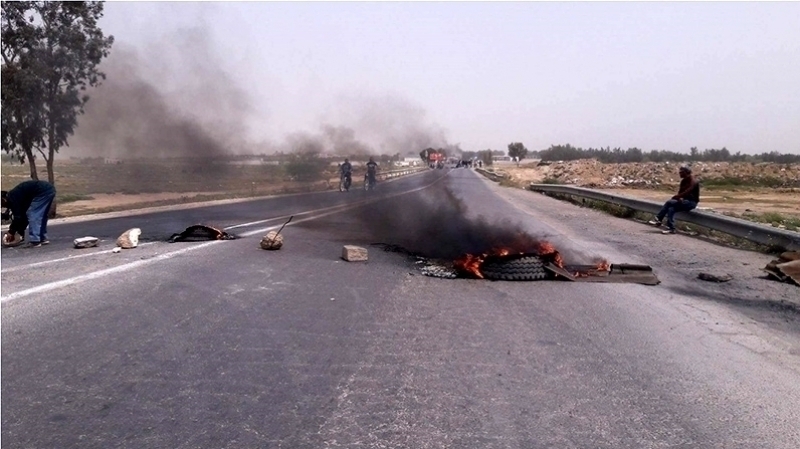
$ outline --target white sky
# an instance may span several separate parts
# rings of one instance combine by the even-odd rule
[[[100,26],[118,42],[144,49],[155,40],[168,47],[170,34],[181,28],[202,27],[230,78],[247,92],[254,109],[248,122],[252,139],[280,140],[297,131],[318,132],[322,123],[352,126],[348,119],[351,103],[392,106],[398,102],[424,111],[424,122],[443,128],[450,143],[460,143],[463,150],[505,149],[511,141],[521,141],[532,151],[566,143],[584,147],[633,147],[687,151],[690,147],[721,148],[747,153],[769,151],[800,154],[800,2],[758,3],[629,2],[415,3],[108,2]]]

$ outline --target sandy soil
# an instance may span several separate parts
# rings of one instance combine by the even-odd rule
[[[773,212],[800,217],[800,191],[783,193],[753,192],[719,191],[711,191],[701,192],[701,199],[700,208],[710,208],[718,212],[731,212],[736,214]],[[615,194],[659,202],[669,200],[670,192],[642,189],[616,189],[603,189]]]
[[[82,200],[60,204],[58,214],[66,216],[73,215],[80,212],[103,209],[120,206],[128,206],[143,203],[150,203],[158,201],[171,200],[182,200],[187,201],[198,195],[213,194],[213,192],[183,192],[181,193],[160,193],[138,194],[92,194],[90,200]]]
[[[494,170],[505,172],[518,184],[541,183],[547,178],[554,178],[563,183],[610,191],[627,196],[660,202],[668,200],[676,190],[679,180],[676,171],[679,164],[640,163],[636,164],[604,164],[594,160],[558,162],[540,167],[535,161],[518,167],[513,164],[497,165]],[[701,208],[710,208],[720,213],[751,214],[773,212],[792,217],[800,218],[800,188],[794,187],[774,188],[756,187],[701,189]],[[776,164],[722,163],[695,163],[695,169],[701,180],[727,176],[756,180],[769,177],[783,180],[790,186],[800,181],[800,164],[782,165]],[[633,187],[621,185],[619,181],[623,178],[627,180],[648,181],[650,185]]]

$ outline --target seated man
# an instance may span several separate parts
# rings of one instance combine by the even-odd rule
[[[699,193],[700,191],[699,182],[692,174],[691,168],[684,166],[679,169],[679,175],[681,180],[677,195],[673,196],[671,200],[667,201],[654,219],[647,223],[660,227],[665,216],[667,217],[667,230],[662,231],[663,234],[675,234],[675,229],[674,216],[676,212],[689,211],[696,208],[699,202]]]

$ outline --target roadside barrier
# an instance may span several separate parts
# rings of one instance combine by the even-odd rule
[[[800,233],[781,229],[727,216],[703,211],[693,210],[693,211],[676,213],[675,218],[681,221],[694,224],[725,233],[757,243],[784,249],[788,251],[800,251]],[[664,204],[617,195],[595,190],[571,186],[547,184],[533,184],[529,185],[529,190],[543,193],[569,195],[614,204],[647,213],[657,214]]]

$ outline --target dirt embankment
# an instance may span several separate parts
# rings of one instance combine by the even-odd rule
[[[800,164],[746,163],[709,163],[697,162],[690,164],[701,182],[701,208],[766,223],[797,229],[800,218]],[[526,185],[532,183],[558,183],[598,189],[612,189],[619,194],[654,201],[666,201],[677,188],[680,179],[677,173],[681,164],[671,163],[639,163],[605,164],[594,159],[563,162],[531,162],[517,167],[513,165],[499,165],[494,169],[506,172],[517,185]]]
[[[538,182],[548,181],[587,187],[604,188],[625,187],[670,188],[679,184],[678,169],[682,164],[668,162],[660,163],[637,163],[605,164],[593,159],[561,162],[533,162],[518,166],[497,167],[506,171],[517,181]],[[800,188],[800,164],[749,163],[739,162],[697,162],[689,164],[704,184],[711,186],[789,188]]]

